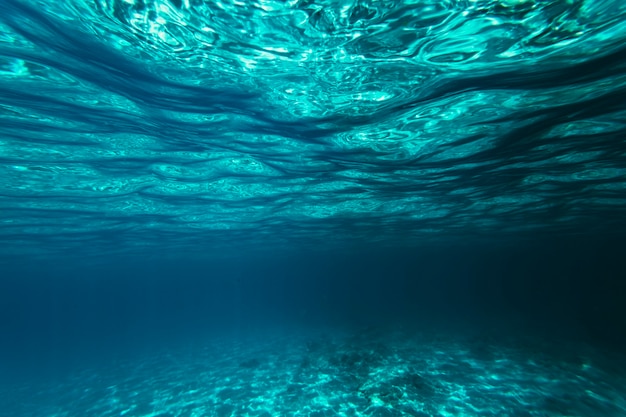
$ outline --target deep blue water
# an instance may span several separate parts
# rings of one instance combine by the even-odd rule
[[[52,1],[0,0],[0,416],[413,416],[606,417],[626,415],[626,67],[626,3],[619,0],[270,1],[134,0]]]

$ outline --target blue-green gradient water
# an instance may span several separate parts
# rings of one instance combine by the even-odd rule
[[[622,417],[626,416],[626,8],[624,0],[260,0],[0,0],[0,417]]]
[[[221,250],[330,246],[339,248],[362,243],[390,246],[427,242],[547,234],[577,234],[626,228],[623,214],[626,203],[626,4],[619,0],[337,1],[280,1],[114,0],[48,2],[5,0],[0,4],[0,237],[3,255],[47,258],[70,252],[84,257],[147,253],[199,255]]]

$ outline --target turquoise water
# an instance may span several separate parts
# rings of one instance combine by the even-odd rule
[[[0,0],[0,417],[406,416],[425,417],[623,417],[626,413],[626,4],[621,0],[422,0],[389,1],[229,0]]]
[[[264,247],[270,250],[324,247],[338,249],[356,245],[405,246],[429,242],[624,231],[625,179],[626,4],[617,0],[526,1],[522,0],[430,1],[148,1],[142,0],[49,2],[5,0],[0,7],[0,236],[3,256],[44,259],[71,253],[83,258],[152,253],[177,257]]]
[[[457,340],[418,334],[408,337],[394,333],[385,335],[366,330],[352,335],[300,336],[296,338],[274,335],[238,342],[215,340],[200,348],[154,353],[132,361],[121,361],[102,368],[86,368],[71,376],[57,379],[53,386],[37,384],[14,384],[5,391],[13,413],[5,415],[65,417],[78,415],[159,417],[174,416],[198,417],[257,416],[371,416],[398,417],[507,416],[511,417],[596,416],[622,417],[626,409],[626,399],[623,395],[625,361],[616,368],[613,358],[600,351],[578,350],[579,346],[548,346],[527,342],[520,347],[515,340],[501,346],[488,340]]]

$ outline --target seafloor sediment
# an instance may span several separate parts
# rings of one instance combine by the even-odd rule
[[[203,416],[418,416],[578,417],[597,416],[609,417],[626,415],[626,369],[624,359],[601,350],[577,344],[556,344],[529,338],[498,340],[482,337],[464,337],[412,335],[384,332],[370,329],[349,335],[259,337],[225,341],[213,341],[179,350],[170,350],[132,361],[118,361],[116,365],[84,370],[46,384],[25,384],[3,388],[5,405],[0,415],[51,417],[84,416],[198,417]]]

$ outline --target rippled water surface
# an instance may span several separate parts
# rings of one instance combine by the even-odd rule
[[[86,255],[156,251],[191,254],[226,248],[340,247],[365,242],[389,246],[471,238],[591,233],[626,230],[626,86],[626,3],[620,0],[266,1],[135,0],[53,1],[3,0],[0,4],[0,239],[2,255],[53,257],[63,253]]]

